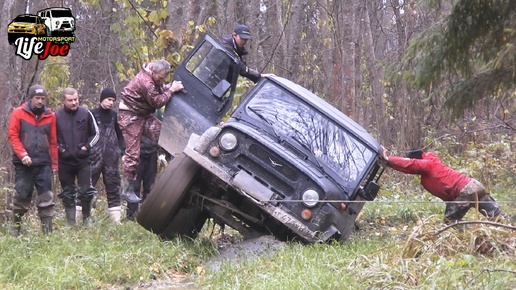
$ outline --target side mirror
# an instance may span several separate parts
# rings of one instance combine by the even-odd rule
[[[229,89],[231,85],[227,80],[224,79],[220,81],[212,90],[213,95],[219,98],[220,99],[224,96]]]

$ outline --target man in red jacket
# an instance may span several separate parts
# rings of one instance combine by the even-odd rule
[[[34,187],[36,188],[37,194],[35,202],[41,222],[43,233],[47,234],[52,231],[52,220],[54,213],[54,195],[52,191],[52,171],[56,172],[58,168],[58,154],[55,116],[50,109],[45,107],[47,93],[44,87],[40,85],[33,85],[29,89],[27,102],[12,112],[8,129],[8,138],[13,150],[13,163],[15,167],[15,191],[13,199],[13,219],[15,224],[11,231],[12,236],[16,236],[20,234],[22,218],[30,208]]]
[[[461,220],[466,214],[470,208],[476,207],[477,203],[479,212],[490,219],[494,219],[501,214],[501,210],[498,204],[486,191],[482,184],[478,181],[452,169],[443,164],[436,154],[419,150],[412,150],[408,153],[407,158],[392,156],[387,156],[387,150],[382,147],[382,158],[386,160],[388,166],[398,171],[409,174],[416,174],[421,176],[421,185],[434,196],[438,197],[446,202],[445,218],[447,222],[455,222]]]

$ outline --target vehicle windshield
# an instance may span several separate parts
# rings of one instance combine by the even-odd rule
[[[70,10],[62,9],[64,10],[53,10],[51,11],[52,15],[52,17],[56,18],[63,17],[73,17]]]
[[[37,23],[37,17],[33,16],[18,16],[20,17],[16,17],[13,22],[23,23]]]
[[[306,149],[310,151],[319,165],[324,164],[331,168],[347,182],[359,182],[370,161],[374,157],[374,153],[348,132],[316,110],[271,82],[266,82],[247,105],[246,109],[249,116],[261,121],[267,126],[271,127],[272,131],[288,141],[292,139]]]

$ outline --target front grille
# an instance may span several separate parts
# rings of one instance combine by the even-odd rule
[[[246,171],[249,174],[256,180],[273,191],[274,192],[279,194],[283,199],[286,194],[290,195],[293,191],[293,187],[278,177],[268,168],[266,168],[254,160],[250,159],[248,156],[240,154],[238,155],[236,160],[238,164],[239,169]]]
[[[249,148],[249,153],[253,155],[264,163],[268,165],[268,170],[276,172],[287,178],[293,182],[297,182],[299,178],[299,174],[296,169],[291,167],[288,163],[283,161],[283,159],[269,149],[260,146],[255,144],[251,144]]]

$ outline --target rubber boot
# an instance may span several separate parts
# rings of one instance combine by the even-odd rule
[[[41,225],[43,234],[46,235],[51,234],[53,230],[53,226],[52,217],[42,217],[40,218],[41,222]]]
[[[108,208],[109,217],[111,221],[115,224],[121,224],[121,206],[118,206],[114,207]]]
[[[11,236],[15,237],[19,237],[21,233],[21,223],[23,214],[18,213],[14,213],[13,216],[14,225],[12,227],[11,225],[10,232]]]
[[[82,214],[83,222],[84,226],[89,227],[93,226],[92,225],[91,218],[91,201],[82,201]]]
[[[65,207],[65,213],[68,225],[71,226],[76,226],[76,207],[74,206],[70,206],[72,207]]]
[[[126,218],[129,219],[127,220],[134,221],[135,220],[138,212],[138,208],[139,204],[137,203],[129,203],[128,201],[127,206]]]
[[[123,189],[122,196],[127,202],[134,203],[140,203],[141,199],[134,193],[135,180],[131,180],[126,178],[124,178],[122,182]]]
[[[79,221],[83,219],[82,208],[82,206],[78,205],[76,205],[76,221]]]

